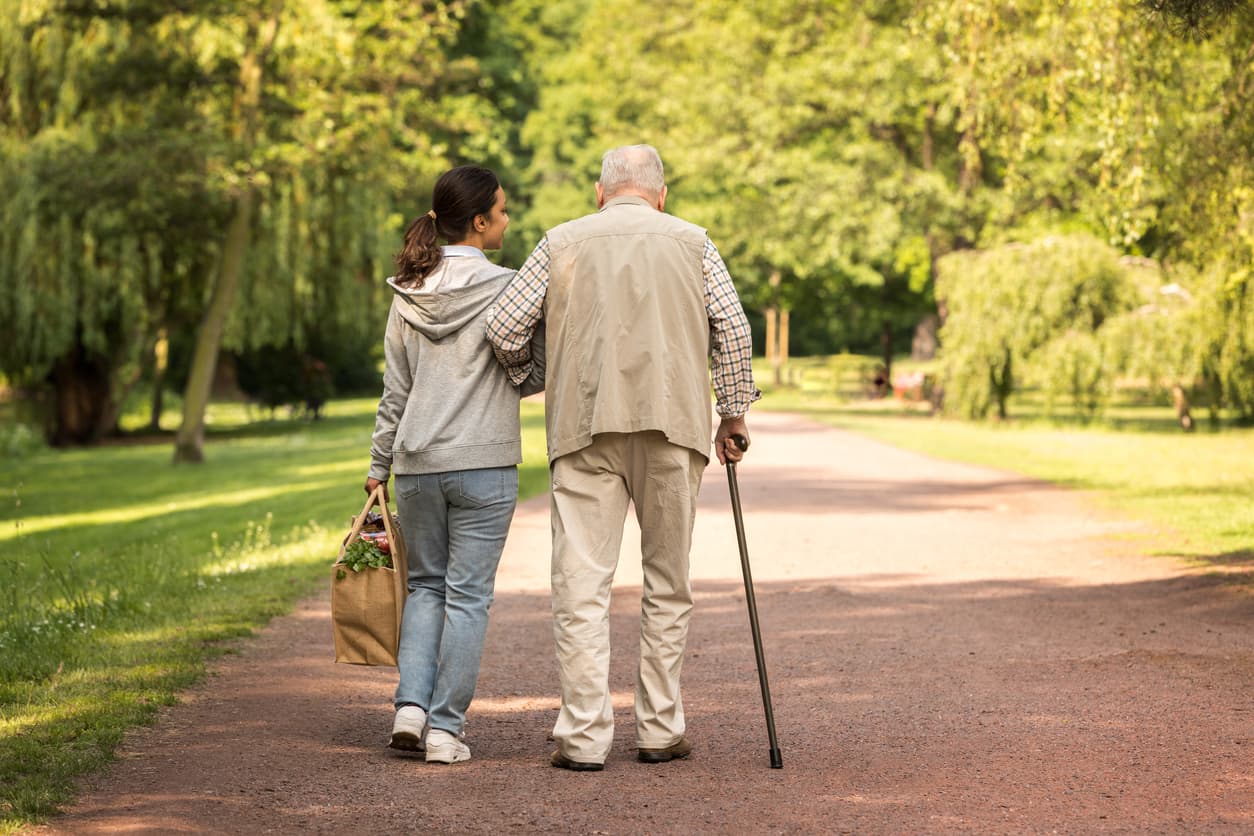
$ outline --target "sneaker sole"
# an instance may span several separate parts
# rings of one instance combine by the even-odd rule
[[[660,753],[638,753],[637,760],[642,763],[653,764],[667,763],[676,760],[684,759],[690,756],[691,752],[687,752],[682,754]]]
[[[468,752],[462,752],[442,750],[427,750],[425,757],[426,763],[431,763],[454,764],[468,761],[472,758]]]
[[[425,747],[423,742],[420,736],[409,732],[398,732],[391,735],[388,746],[392,749],[403,751],[424,751]]]

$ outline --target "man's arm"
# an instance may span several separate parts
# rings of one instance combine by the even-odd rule
[[[754,383],[751,361],[752,344],[750,328],[731,278],[715,245],[707,239],[703,260],[703,271],[705,279],[705,301],[711,332],[711,371],[716,400],[715,408],[722,420],[715,437],[715,451],[721,463],[740,461],[744,454],[731,440],[732,435],[748,436],[744,416],[752,403],[762,396]]]
[[[512,383],[517,386],[527,381],[533,370],[531,347],[533,335],[542,316],[549,277],[549,252],[546,237],[537,246],[490,310],[486,326],[486,337],[492,345],[496,358],[506,369]]]
[[[545,387],[546,356],[545,351],[545,323],[542,318],[536,325],[530,344],[530,370],[528,376],[519,386],[519,392],[522,397],[530,396],[544,391]]]

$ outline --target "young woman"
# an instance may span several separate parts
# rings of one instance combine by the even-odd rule
[[[395,276],[387,280],[394,292],[385,338],[384,390],[377,413],[366,492],[393,477],[397,508],[408,550],[408,590],[398,657],[399,682],[394,701],[397,709],[389,746],[401,750],[424,751],[427,762],[456,763],[471,758],[462,736],[465,716],[476,686],[498,563],[517,501],[517,465],[521,460],[519,397],[542,389],[542,370],[518,388],[511,384],[484,337],[487,310],[515,272],[490,263],[482,251],[500,248],[509,221],[505,194],[490,169],[463,165],[442,175],[435,184],[430,211],[416,219],[407,229]],[[451,243],[437,247],[438,237]]]

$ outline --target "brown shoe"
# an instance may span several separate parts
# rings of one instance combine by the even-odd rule
[[[602,771],[604,767],[602,763],[594,762],[580,762],[572,760],[563,755],[560,750],[555,750],[551,755],[550,762],[552,766],[573,771]]]
[[[686,737],[681,737],[677,742],[668,747],[659,749],[647,748],[637,748],[637,760],[643,763],[664,763],[672,760],[685,758],[692,752],[692,746]]]

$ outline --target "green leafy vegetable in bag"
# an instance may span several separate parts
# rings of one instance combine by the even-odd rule
[[[344,555],[340,563],[355,572],[360,571],[365,568],[392,568],[392,562],[389,554],[385,553],[376,543],[369,540],[359,538],[355,540],[346,547]]]

